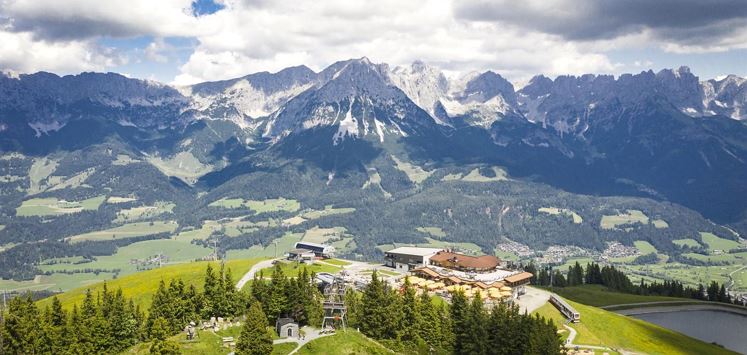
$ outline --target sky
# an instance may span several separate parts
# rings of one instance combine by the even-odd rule
[[[305,65],[317,71],[336,61],[365,56],[378,63],[405,65],[420,60],[456,75],[473,71],[493,70],[518,84],[536,75],[618,74],[687,66],[703,80],[733,74],[747,77],[747,0],[382,0],[372,1],[350,0],[156,0],[101,1],[97,0],[0,0],[0,70],[15,73],[45,71],[61,74],[76,74],[84,71],[117,72],[128,76],[179,85],[233,78],[261,71],[274,72],[289,66]]]

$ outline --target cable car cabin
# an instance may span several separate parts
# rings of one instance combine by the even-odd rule
[[[552,295],[549,300],[551,304],[552,304],[565,316],[568,321],[576,323],[580,321],[580,313],[578,312],[564,300],[560,298],[555,295]]]

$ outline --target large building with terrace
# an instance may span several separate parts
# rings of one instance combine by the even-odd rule
[[[500,268],[500,259],[494,256],[472,256],[445,250],[426,248],[407,247],[390,250],[386,253],[387,265],[396,268],[400,271],[410,271],[409,281],[412,285],[425,291],[446,296],[455,291],[463,291],[469,298],[477,295],[486,300],[505,301],[517,298],[525,293],[525,287],[533,276],[531,273]]]

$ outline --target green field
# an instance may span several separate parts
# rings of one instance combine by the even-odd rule
[[[44,216],[68,214],[80,212],[84,210],[96,210],[105,201],[105,196],[99,196],[80,201],[71,201],[59,200],[56,198],[35,198],[23,201],[21,205],[16,210],[16,216]]]
[[[686,238],[682,239],[672,240],[673,243],[679,246],[686,246],[698,248],[701,245],[696,240],[689,238]]]
[[[720,347],[697,340],[659,326],[640,320],[571,301],[568,302],[581,314],[581,323],[570,324],[579,333],[573,343],[586,345],[605,346],[620,351],[653,354],[734,354]],[[536,311],[540,314],[556,321],[565,321],[556,309],[546,305]],[[556,324],[561,328],[562,324]]]
[[[638,249],[641,254],[642,255],[646,255],[652,253],[657,253],[657,249],[647,241],[634,241],[634,246]]]
[[[325,259],[324,262],[335,265],[340,266],[346,266],[351,264],[350,262],[340,259]]]
[[[649,219],[642,211],[629,209],[624,213],[619,213],[615,215],[603,215],[599,225],[604,229],[617,229],[618,226],[626,225],[636,223],[649,224]]]
[[[711,233],[701,232],[700,234],[703,241],[708,247],[710,251],[719,250],[728,251],[728,250],[741,247],[739,243],[735,241],[721,238]]]
[[[342,227],[322,228],[315,226],[304,233],[302,240],[308,242],[314,243],[318,243],[322,244],[333,238],[337,238],[345,234],[346,228]]]
[[[269,199],[260,201],[256,200],[247,200],[239,198],[227,199],[220,199],[209,204],[210,207],[219,207],[232,209],[245,208],[252,209],[255,213],[274,212],[279,211],[294,212],[300,210],[300,204],[297,200],[281,198],[275,199]]]
[[[296,353],[313,355],[317,354],[322,355],[332,354],[341,355],[366,354],[391,354],[389,350],[380,344],[366,337],[362,334],[352,329],[347,331],[340,331],[333,335],[320,338],[306,344]],[[330,349],[334,349],[333,353]]]
[[[350,213],[355,212],[355,208],[335,208],[331,205],[327,205],[324,210],[313,210],[301,213],[300,216],[305,219],[317,219],[323,217],[332,215]]]
[[[58,162],[52,159],[45,158],[35,158],[29,171],[30,186],[28,192],[32,194],[38,193],[46,189],[42,182],[51,175],[56,169]]]
[[[399,170],[405,173],[410,181],[416,184],[419,184],[426,180],[435,171],[427,171],[420,167],[409,163],[408,162],[399,160],[395,155],[391,155],[391,157],[395,163],[395,167]]]
[[[581,224],[583,222],[583,218],[574,211],[567,209],[552,207],[543,207],[538,209],[538,213],[539,212],[545,213],[553,215],[559,215],[561,214],[569,216],[572,218],[573,223],[577,224]]]
[[[502,168],[498,167],[491,167],[495,174],[495,176],[490,177],[482,175],[479,168],[474,169],[468,174],[461,179],[462,181],[473,182],[485,182],[504,181],[508,181],[507,174]]]
[[[165,158],[159,157],[152,157],[148,158],[148,161],[165,175],[170,176],[177,177],[191,184],[196,182],[199,177],[213,170],[213,166],[202,164],[191,152],[181,152],[173,156]]]
[[[113,278],[114,274],[102,272],[97,274],[91,273],[61,274],[57,273],[50,275],[39,275],[34,280],[24,281],[4,280],[0,279],[0,289],[20,291],[39,291],[43,290],[56,291],[64,291],[96,283]]]
[[[303,235],[299,233],[287,233],[282,237],[277,239],[265,246],[256,245],[247,249],[229,250],[227,254],[228,259],[245,258],[268,257],[275,257],[276,253],[277,252],[277,256],[281,256],[294,248],[296,242],[300,241]],[[273,242],[277,242],[277,250],[276,249],[276,244]]]
[[[156,201],[153,205],[147,206],[142,206],[125,209],[118,211],[116,219],[112,222],[117,223],[125,223],[131,221],[146,219],[158,216],[162,214],[171,213],[176,205],[173,203],[161,201]]]
[[[439,227],[419,227],[415,229],[420,232],[424,233],[437,238],[441,238],[446,236],[446,233]]]
[[[107,240],[127,238],[142,236],[167,232],[172,232],[178,227],[175,221],[156,221],[154,222],[142,222],[126,224],[121,226],[112,228],[105,230],[86,233],[67,238],[65,239],[72,243],[88,240]]]
[[[110,256],[98,256],[95,261],[82,264],[59,263],[50,265],[43,265],[39,268],[45,272],[58,272],[64,270],[78,270],[87,268],[113,270],[114,269],[121,269],[120,276],[128,275],[137,271],[137,266],[130,261],[135,260],[144,260],[156,254],[160,253],[169,258],[165,265],[189,262],[205,257],[212,253],[212,249],[191,243],[187,240],[163,239],[157,240],[149,240],[135,243],[119,248],[115,254]]]
[[[195,285],[198,289],[202,289],[205,270],[208,263],[212,263],[215,268],[220,268],[220,262],[194,262],[167,266],[122,277],[107,282],[108,288],[114,290],[121,287],[125,297],[130,297],[145,310],[149,308],[152,296],[156,291],[161,280],[168,281],[179,277],[188,285]],[[237,281],[244,274],[256,263],[263,259],[248,259],[227,261],[225,266],[232,269],[233,278]],[[57,296],[65,308],[70,308],[74,304],[83,301],[87,287],[81,287]],[[89,287],[94,292],[100,291],[103,287],[103,283],[96,284]],[[48,298],[37,302],[42,306],[50,305],[52,300]]]
[[[654,219],[656,220],[652,220],[652,224],[653,224],[655,228],[661,229],[668,228],[669,226],[669,225],[665,220],[659,219]]]
[[[420,247],[442,248],[446,248],[457,249],[463,251],[467,253],[476,254],[483,254],[481,248],[477,245],[473,243],[463,242],[451,242],[443,240],[439,240],[431,238],[425,238],[429,243],[423,243],[415,244],[415,246]]]
[[[670,297],[656,296],[646,296],[620,293],[608,289],[601,285],[585,285],[560,288],[553,288],[552,291],[570,300],[588,305],[597,307],[613,305],[648,302],[671,301],[682,301],[687,299]]]

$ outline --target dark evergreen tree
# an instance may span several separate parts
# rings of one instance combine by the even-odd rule
[[[266,355],[272,353],[272,346],[273,342],[271,334],[267,327],[268,321],[260,305],[257,301],[253,301],[248,311],[246,320],[243,326],[242,331],[236,346],[236,355]]]

